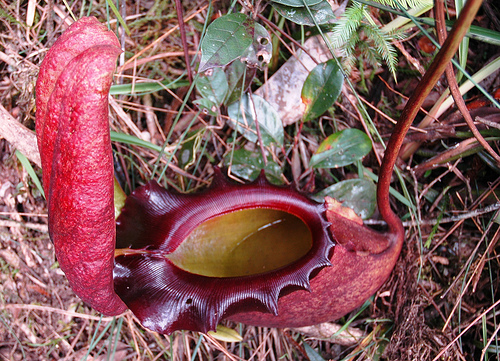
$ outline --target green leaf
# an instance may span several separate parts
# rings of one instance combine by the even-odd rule
[[[114,177],[114,207],[115,221],[121,213],[121,211],[125,203],[127,196],[121,187],[116,177]]]
[[[310,361],[325,361],[325,359],[315,350],[308,344],[304,342],[302,345],[303,345],[304,349],[306,352],[307,356]]]
[[[348,180],[342,181],[331,186],[314,195],[313,198],[319,202],[322,202],[325,196],[329,196],[343,202],[343,205],[352,209],[363,219],[369,219],[373,214],[376,207],[376,187],[374,183],[367,179],[352,179]]]
[[[306,106],[303,121],[308,121],[317,118],[323,114],[328,108],[332,106],[334,102],[339,96],[343,82],[343,77],[342,73],[334,59],[331,59],[326,62],[319,64],[312,70],[306,79],[303,86],[301,95],[302,101]]]
[[[259,127],[261,134],[263,145],[268,146],[273,143],[282,146],[284,141],[284,132],[281,120],[275,109],[265,100],[261,96],[254,95],[250,98],[246,93],[240,101],[234,103],[228,106],[229,125],[234,129],[235,128],[250,142],[256,143],[258,139],[255,122],[258,121]]]
[[[204,109],[208,111],[210,115],[215,116],[217,115],[217,105],[211,101],[205,98],[200,98],[193,101],[193,103],[197,105],[200,109]]]
[[[150,93],[166,89],[176,89],[182,87],[189,86],[189,81],[179,78],[173,81],[168,79],[161,82],[157,81],[129,84],[122,84],[112,85],[110,89],[110,95],[140,95],[146,93]]]
[[[310,167],[319,168],[336,168],[348,165],[360,160],[371,151],[372,145],[368,136],[363,132],[357,129],[345,129],[345,130],[332,134],[322,142],[315,153],[310,160]]]
[[[309,6],[310,12],[308,10],[306,6],[296,7],[288,6],[276,3],[273,3],[273,7],[280,15],[293,22],[300,25],[315,26],[315,20],[318,25],[322,25],[336,22],[337,18],[332,9],[332,6],[325,0],[323,0],[317,4]],[[314,16],[314,20],[310,15],[311,12]]]
[[[127,35],[131,36],[131,32],[127,25],[127,24],[122,17],[119,11],[116,7],[112,0],[106,0],[107,5],[109,6],[114,14],[117,18],[117,19],[120,24],[124,29]]]
[[[180,167],[185,170],[196,162],[203,136],[205,129],[199,130],[188,133],[185,139],[182,144],[182,146],[179,150],[177,156]]]
[[[144,147],[150,149],[159,153],[162,152],[162,147],[136,137],[132,135],[111,131],[110,134],[111,141],[134,145]],[[168,154],[167,152],[164,153]]]
[[[246,65],[239,60],[236,60],[226,67],[226,70],[225,70],[228,82],[228,93],[226,98],[224,102],[225,105],[229,105],[240,99],[243,92],[245,92],[251,82],[251,79],[255,76],[256,72],[256,68],[247,68]],[[243,84],[243,80],[245,80],[245,84]]]
[[[224,72],[221,68],[215,68],[206,72],[204,76],[199,77],[196,81],[196,87],[201,96],[208,102],[202,102],[201,104],[205,106],[208,104],[210,104],[216,107],[220,106],[224,100],[227,95],[228,91],[228,82],[226,76]],[[209,108],[211,111],[211,105]]]
[[[207,29],[206,34],[201,43],[201,50],[202,54],[200,63],[199,72],[215,67],[221,67],[226,65],[243,55],[254,39],[254,21],[243,14],[239,13],[234,13],[217,18]]]
[[[304,7],[307,3],[307,6],[312,6],[317,4],[323,1],[324,0],[272,0],[273,3],[275,3],[287,6],[294,7]]]
[[[28,173],[29,174],[38,190],[45,199],[45,195],[44,190],[38,177],[36,173],[28,159],[24,156],[24,154],[17,150],[16,149],[15,154],[16,156]]]
[[[262,170],[264,170],[267,178],[271,183],[278,185],[282,184],[282,171],[279,165],[273,161],[270,155],[267,160],[267,164],[264,163],[262,155],[260,152],[254,152],[244,149],[237,149],[232,154],[228,153],[224,161],[226,167],[231,167],[231,172],[235,175],[241,178],[249,181],[253,181],[258,177]]]

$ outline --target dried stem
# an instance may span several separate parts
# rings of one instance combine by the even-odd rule
[[[176,11],[179,22],[179,27],[183,48],[185,59],[188,78],[190,85],[193,80],[193,76],[191,67],[190,62],[186,34],[185,24],[183,16],[182,4],[180,0],[175,0]]]
[[[22,153],[31,161],[40,167],[41,163],[40,156],[38,151],[36,137],[34,132],[27,128],[12,117],[12,115],[0,104],[0,137],[3,137]]]

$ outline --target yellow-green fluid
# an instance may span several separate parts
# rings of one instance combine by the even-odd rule
[[[178,267],[192,273],[212,277],[231,277],[261,274],[277,269],[292,263],[306,255],[312,246],[312,236],[309,228],[301,219],[289,213],[280,210],[259,208],[242,210],[211,218],[194,229],[188,237],[175,251],[166,256]]]

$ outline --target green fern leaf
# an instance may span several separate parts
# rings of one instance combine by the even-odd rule
[[[412,8],[417,6],[421,6],[426,5],[432,2],[432,0],[372,0],[379,3],[383,5],[391,6],[392,7],[398,9],[401,7],[406,8],[404,9]]]
[[[357,31],[361,24],[365,16],[365,6],[359,3],[353,3],[344,13],[334,27],[332,34],[330,38],[332,46],[337,49],[341,48],[352,38],[353,34]]]
[[[395,48],[391,43],[392,39],[389,35],[381,31],[378,27],[374,26],[367,25],[363,28],[368,39],[373,42],[373,46],[376,51],[386,64],[394,77],[396,77],[397,54]]]
[[[346,10],[334,27],[332,32],[329,37],[332,47],[340,51],[345,69],[348,73],[353,68],[358,60],[355,54],[359,54],[369,63],[375,66],[379,66],[381,58],[387,66],[394,77],[396,76],[397,54],[395,48],[391,43],[394,38],[392,35],[386,33],[379,28],[371,16],[367,6],[354,1]],[[411,2],[417,3],[430,0],[402,0],[407,3]],[[364,34],[365,39],[362,40],[360,34]],[[378,0],[381,1],[394,1],[392,0]]]

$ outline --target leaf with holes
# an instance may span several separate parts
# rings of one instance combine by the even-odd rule
[[[305,122],[319,117],[330,107],[331,107],[339,95],[343,84],[343,75],[334,58],[327,61],[327,62],[319,64],[310,72],[303,86],[301,95],[302,101],[306,106],[306,108],[303,119]]]
[[[246,93],[240,101],[231,104],[228,108],[229,124],[233,129],[236,128],[245,138],[251,142],[256,143],[258,139],[255,122],[258,121],[259,127],[261,134],[263,145],[268,146],[273,143],[282,147],[284,140],[284,133],[283,126],[278,114],[270,104],[260,96],[254,95],[250,98]]]
[[[239,13],[235,13],[219,17],[207,28],[206,34],[201,43],[201,50],[202,54],[200,63],[199,72],[215,67],[222,67],[242,56],[247,49],[253,42],[255,25],[254,21],[243,14]]]
[[[369,137],[363,132],[357,129],[345,129],[345,130],[332,134],[322,142],[315,153],[310,160],[310,167],[319,168],[336,168],[348,165],[360,160],[370,152],[372,147]]]
[[[255,23],[254,34],[254,39],[251,45],[247,49],[240,59],[246,63],[248,67],[253,68],[258,68],[262,70],[266,67],[270,60],[272,56],[272,42],[271,37],[269,33],[261,24]]]
[[[320,202],[324,199],[325,196],[329,196],[342,202],[342,206],[348,207],[354,210],[354,212],[363,219],[367,219],[371,217],[375,210],[376,204],[376,186],[371,180],[365,179],[350,179],[332,185],[314,195],[314,199]]]

